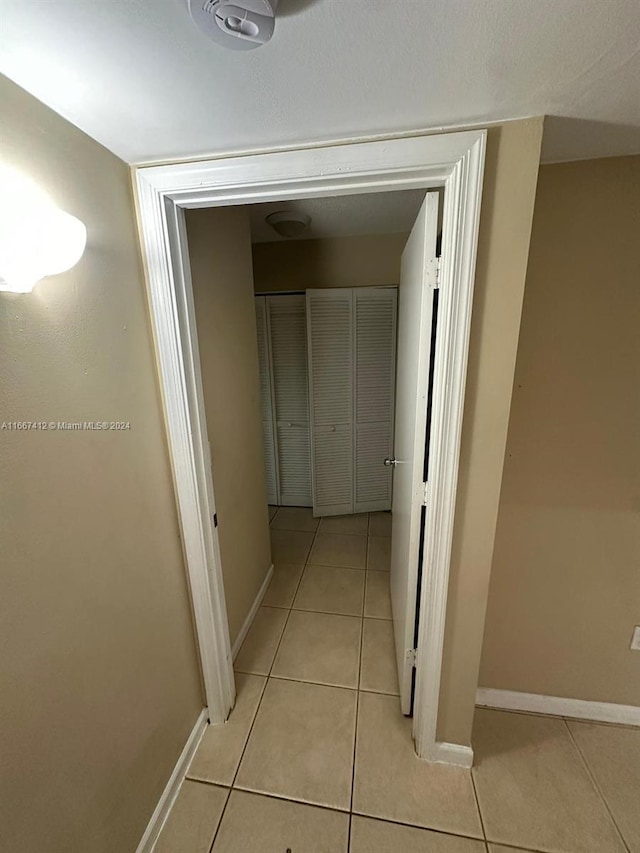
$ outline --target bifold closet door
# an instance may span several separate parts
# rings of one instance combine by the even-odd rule
[[[274,437],[275,433],[272,400],[271,377],[271,366],[266,297],[256,297],[255,302],[260,386],[261,402],[261,415],[268,503],[276,506],[279,502],[276,450]]]
[[[384,460],[393,456],[393,438],[397,309],[397,288],[355,288],[353,293],[355,340],[355,399],[354,410],[355,432],[355,459],[354,512],[387,510],[391,508],[392,490],[392,467],[384,466]]]
[[[312,506],[308,384],[307,367],[306,308],[305,295],[299,294],[271,296],[267,297],[269,337],[270,342],[277,467],[279,490],[279,504],[286,506]]]
[[[354,376],[353,297],[351,289],[329,289],[325,290],[306,290],[310,409],[311,421],[313,507],[315,516],[344,514],[353,512],[354,448],[353,398]]]
[[[397,288],[316,289],[307,291],[307,324],[310,386],[313,498],[314,515],[331,515],[391,509],[392,469],[384,464],[385,459],[392,456],[394,408]]]

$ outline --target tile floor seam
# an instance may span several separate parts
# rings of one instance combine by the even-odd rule
[[[366,575],[365,577],[365,588],[363,591],[362,610],[363,614],[360,621],[360,644],[355,713],[354,736],[352,756],[352,771],[351,788],[349,806],[349,818],[347,844],[347,853],[350,853],[351,847],[351,838],[353,814],[353,805],[355,782],[356,755],[357,747],[358,723],[360,692],[360,684],[362,665],[364,634],[364,604],[366,593]],[[367,524],[368,527],[370,515]]]
[[[367,569],[350,566],[330,565],[308,562],[303,568],[317,568],[328,569],[361,573],[367,572]]]
[[[234,790],[244,790],[241,788],[236,787],[236,781],[255,725],[270,678],[270,673],[283,637],[291,610],[292,609],[288,608],[288,614],[277,646],[274,655],[269,671],[265,679],[264,685],[252,720],[237,765],[229,790],[229,793],[219,821],[209,853],[212,853],[231,795]]]
[[[209,853],[213,850],[226,810],[230,799],[231,793],[231,788],[227,789],[227,794],[224,805],[219,818],[210,847],[209,848]]]
[[[409,822],[405,822],[389,817],[382,817],[375,815],[366,813],[362,811],[355,810],[351,813],[355,816],[361,817],[394,825],[438,834],[446,837],[450,836],[463,839],[481,842],[486,844],[491,843],[501,843],[499,842],[490,842],[486,839],[473,835],[467,835],[458,831],[448,829],[446,830]],[[520,848],[515,845],[516,849],[526,850],[529,853],[548,853],[548,851],[540,851],[530,848]]]
[[[373,695],[399,698],[399,694],[377,690],[371,688],[353,687],[337,684],[317,681],[289,676],[277,675],[272,674],[267,676],[263,675],[259,676],[269,680],[283,681],[296,683],[307,684],[323,687],[332,687],[338,689],[369,694]],[[257,676],[260,674],[240,672],[240,674]]]
[[[348,690],[354,693],[358,691],[358,687],[351,687],[340,684],[322,682],[299,678],[295,678],[291,676],[273,675],[268,677],[272,680],[283,681],[292,683],[307,684],[315,686],[337,688],[335,689]]]
[[[236,788],[236,782],[244,756],[246,752],[268,685],[273,667],[292,611],[291,607],[287,608],[279,608],[287,610],[287,615],[267,674],[265,678],[265,683],[253,718],[231,784],[231,790],[243,790],[240,788]],[[304,563],[302,571],[294,592],[293,599],[295,599],[307,564],[307,559],[317,535],[317,529],[315,530],[310,548]],[[222,816],[218,828],[222,822]],[[230,793],[227,801],[230,797]]]
[[[355,533],[351,531],[341,531],[337,532],[331,531],[323,531],[319,525],[318,530],[326,535],[353,536],[351,537],[369,538],[368,533]],[[377,537],[380,538],[388,538],[386,537]]]
[[[239,785],[230,790],[230,793],[237,791],[289,803],[294,803],[337,813],[345,816],[349,814],[348,810],[338,806],[328,805],[314,801],[291,797],[282,794],[269,792]]]
[[[563,722],[567,730],[570,740],[574,746],[597,794],[601,800],[619,836],[623,846],[627,853],[632,853],[621,830],[595,777],[588,763],[587,757],[583,752],[573,734],[567,720],[563,718]]]
[[[342,571],[357,572],[363,572],[368,570],[350,566],[339,566],[329,565],[318,563],[308,562],[308,566],[305,566],[310,568],[333,569],[338,569]]]
[[[485,842],[487,849],[489,845],[500,846],[505,847],[510,850],[521,851],[521,853],[564,853],[564,850],[556,851],[551,851],[547,848],[545,849],[534,847],[523,847],[516,843],[510,842],[509,843],[494,841],[487,839]]]
[[[265,680],[256,709],[243,746],[230,786],[231,790],[234,788],[238,773],[251,736],[266,689],[268,684],[269,678],[265,676]]]
[[[319,525],[314,532],[308,552],[303,564],[302,570],[292,597],[291,604],[288,608],[280,608],[287,610],[287,616],[284,623],[283,629],[279,638],[267,675],[267,682],[272,676],[272,671],[281,645],[283,640],[290,617],[293,610],[293,604],[300,588],[308,563],[309,556],[313,548],[318,534]]]
[[[473,792],[480,823],[484,841],[488,851],[488,841],[485,826],[475,782],[474,768],[472,766],[469,770]]]
[[[522,847],[517,844],[512,843],[506,844],[502,842],[498,842],[487,840],[485,842],[487,849],[490,853],[489,846],[490,845],[506,847],[508,850],[521,851],[521,853],[564,853],[564,851],[551,851],[533,847]]]
[[[289,609],[298,613],[308,613],[322,615],[329,615],[342,616],[348,618],[360,619],[364,617],[360,614],[337,612],[334,610],[311,610],[307,608],[295,607],[289,608]],[[380,620],[383,621],[391,621],[389,620]]]
[[[217,838],[229,803],[242,760],[248,744],[250,736],[254,726],[266,687],[269,679],[265,677],[265,680],[256,709],[255,713],[253,718],[242,750],[230,785],[228,789],[228,793],[211,845],[208,853],[212,853]],[[214,783],[204,783],[207,784],[216,784]]]

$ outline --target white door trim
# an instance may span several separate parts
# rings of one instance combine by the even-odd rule
[[[425,565],[428,569],[422,585],[420,638],[416,662],[417,680],[413,729],[418,755],[440,761],[443,753],[436,740],[437,717],[470,324],[486,135],[484,130],[434,135],[420,135],[138,168],[133,170],[148,294],[185,555],[190,583],[210,722],[223,722],[232,706],[235,694],[217,534],[213,526],[214,494],[210,468],[189,263],[183,209],[266,201],[419,188],[445,187],[438,339],[435,357],[435,383],[432,418],[430,511],[426,531]]]

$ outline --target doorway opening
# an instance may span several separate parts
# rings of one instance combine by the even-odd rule
[[[231,644],[236,671],[357,689],[362,685],[398,696],[403,715],[412,713],[419,626],[418,592],[421,582],[422,534],[428,509],[425,448],[429,435],[429,407],[435,349],[434,307],[438,286],[438,237],[442,191],[412,190],[295,201],[293,213],[285,214],[289,201],[187,212],[186,222],[217,523]],[[308,225],[298,238],[283,237],[267,225],[277,216],[296,215]],[[270,550],[264,546],[265,505],[269,506]],[[256,328],[253,332],[249,294],[254,296]],[[259,379],[260,411],[255,408],[255,379]],[[265,456],[260,462],[259,436]]]
[[[411,512],[392,512],[392,526],[404,518],[403,534],[391,536],[395,552],[397,542],[412,543],[417,552],[422,544],[425,573],[420,593],[421,611],[417,649],[411,648],[416,621],[407,618],[407,588],[392,597],[402,603],[393,610],[403,614],[403,626],[411,636],[411,644],[395,643],[405,654],[398,662],[400,672],[416,670],[413,733],[419,757],[470,766],[471,748],[462,745],[438,743],[436,734],[449,562],[452,534],[473,279],[485,137],[484,131],[433,136],[421,136],[138,169],[136,178],[150,302],[185,551],[210,721],[224,722],[233,704],[235,693],[221,563],[219,533],[223,517],[217,505],[207,435],[208,423],[200,365],[203,343],[197,331],[185,212],[190,208],[219,208],[296,199],[314,199],[408,190],[444,189],[442,224],[442,262],[439,272],[435,250],[434,214],[422,206],[423,228],[412,229],[417,235],[406,266],[413,269],[421,310],[409,312],[409,333],[398,336],[397,375],[404,378],[395,390],[396,412],[401,411],[416,445],[422,448],[404,468],[408,472],[417,467],[422,488],[407,491]],[[429,375],[432,299],[425,299],[427,281],[434,288],[439,277],[440,294],[434,364],[429,489],[422,480],[428,382],[424,380],[410,405],[401,404],[405,376]],[[399,428],[395,422],[394,451],[389,467],[406,459],[398,453]],[[399,493],[398,482],[403,466],[398,464],[394,473],[393,500]],[[403,349],[419,358],[404,358],[411,371],[402,370]],[[353,496],[341,504],[343,514],[354,507]],[[419,522],[425,502],[428,506],[423,534]],[[312,431],[327,425],[310,419]],[[401,298],[399,305],[399,328],[403,327]],[[417,572],[417,560],[412,560],[408,570]],[[337,435],[341,424],[331,421]],[[234,329],[225,330],[232,342]],[[248,540],[253,531],[240,533]],[[406,554],[399,562],[407,568]],[[314,397],[312,376],[310,399]]]

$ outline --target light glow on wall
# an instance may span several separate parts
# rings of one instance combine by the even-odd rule
[[[84,252],[87,234],[85,225],[75,217],[61,210],[33,181],[17,170],[5,164],[0,164],[0,290],[21,293],[29,293],[38,281],[45,277],[66,271],[76,264]]]

